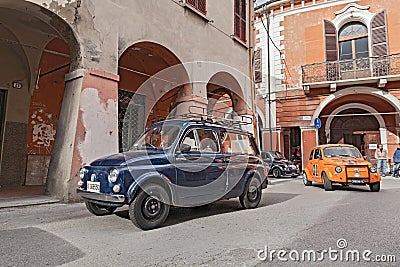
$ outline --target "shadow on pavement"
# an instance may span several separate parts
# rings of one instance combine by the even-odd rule
[[[358,186],[350,185],[346,186],[334,184],[333,186],[333,190],[342,191],[347,191],[364,192],[370,192],[370,189],[368,185],[362,185]],[[323,190],[324,190],[324,188],[323,184],[317,184],[313,183],[312,187],[317,187]]]
[[[169,226],[178,224],[197,219],[221,214],[225,214],[233,212],[239,212],[244,210],[241,206],[238,199],[223,200],[219,201],[206,205],[195,207],[188,208],[176,207],[171,207],[169,216],[163,226]],[[289,200],[299,195],[298,194],[276,193],[270,193],[264,191],[261,201],[258,208],[266,207],[284,202]],[[129,216],[128,210],[121,210],[114,213],[121,218],[130,219]]]

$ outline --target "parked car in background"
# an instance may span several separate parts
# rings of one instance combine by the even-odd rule
[[[337,183],[345,186],[350,184],[357,185],[369,185],[371,191],[376,192],[380,191],[380,185],[381,177],[376,168],[361,155],[357,148],[351,145],[341,144],[329,144],[315,147],[312,151],[309,157],[309,160],[303,173],[303,181],[306,186],[310,186],[314,182],[323,183],[325,191],[329,191],[333,190],[332,184]]]
[[[287,159],[278,151],[263,151],[262,150],[261,155],[265,163],[269,170],[269,174],[273,176],[271,177],[277,178],[285,176],[296,177],[300,175],[300,171],[298,165],[294,164],[295,163]]]
[[[84,200],[89,211],[97,216],[110,214],[118,207],[129,205],[129,217],[137,227],[147,230],[159,227],[163,224],[169,213],[170,206],[192,207],[207,204],[218,200],[238,197],[243,208],[256,208],[260,201],[263,188],[267,188],[267,174],[253,135],[242,130],[206,121],[196,121],[169,120],[161,123],[154,124],[145,131],[130,151],[101,158],[82,168],[80,172],[81,179],[77,192]]]

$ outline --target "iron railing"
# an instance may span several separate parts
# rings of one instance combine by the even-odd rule
[[[393,75],[400,75],[400,54],[394,54],[378,57],[371,57],[337,61],[331,62],[325,62],[303,65],[302,68],[302,76],[303,84],[312,83],[317,83],[331,81],[339,81],[364,78],[375,78]]]

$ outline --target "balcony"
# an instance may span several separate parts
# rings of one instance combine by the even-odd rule
[[[378,82],[378,87],[383,87],[387,83],[381,81],[400,80],[400,54],[385,55],[387,56],[362,58],[329,62],[325,62],[303,65],[302,68],[302,80],[304,89],[323,87],[335,84],[334,88],[336,88],[336,84],[341,85],[362,84]]]

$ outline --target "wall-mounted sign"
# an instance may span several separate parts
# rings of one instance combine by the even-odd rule
[[[314,125],[317,129],[321,128],[322,124],[321,120],[319,118],[315,118],[314,121]]]
[[[378,145],[376,144],[369,144],[369,149],[377,149],[378,147]]]
[[[22,84],[22,83],[14,81],[12,84],[12,87],[16,89],[21,89],[23,85]]]

